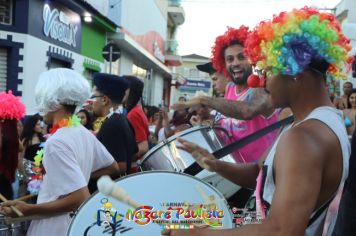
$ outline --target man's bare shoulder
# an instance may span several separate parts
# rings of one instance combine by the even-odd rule
[[[320,121],[316,120],[307,120],[297,126],[290,129],[284,133],[277,147],[277,152],[282,156],[290,156],[291,158],[295,157],[299,161],[305,160],[306,161],[312,161],[311,157],[322,159],[331,149],[335,147],[335,143],[337,143],[337,138],[330,128]]]

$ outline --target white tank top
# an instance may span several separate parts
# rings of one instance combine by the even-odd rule
[[[327,125],[336,135],[338,137],[341,147],[343,159],[343,171],[342,178],[337,191],[342,191],[342,187],[348,175],[348,170],[349,160],[351,149],[343,119],[343,115],[342,112],[334,108],[326,106],[315,108],[303,121],[302,121],[294,125],[298,125],[303,122],[307,120],[315,119],[320,121]],[[277,145],[282,134],[291,128],[292,125],[284,129],[272,147],[264,163],[264,169],[268,169],[265,178],[263,190],[263,201],[266,202],[270,205],[275,191],[275,185],[273,175],[273,164]],[[327,210],[327,207],[316,219],[311,225],[309,225],[305,232],[305,236],[311,236],[322,235],[323,225]],[[312,218],[316,211],[314,211],[310,218]]]

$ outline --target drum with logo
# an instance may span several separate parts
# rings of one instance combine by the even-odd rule
[[[153,171],[149,172],[142,172],[127,176],[116,181],[116,185],[124,189],[132,199],[139,203],[140,207],[134,209],[128,205],[117,200],[110,196],[106,196],[100,193],[93,194],[79,209],[72,221],[67,234],[69,236],[106,235],[125,235],[129,236],[146,235],[160,235],[161,230],[166,229],[186,229],[204,226],[209,226],[214,229],[233,228],[232,215],[224,198],[215,188],[195,177],[176,172],[160,171]]]
[[[158,170],[162,170],[182,172],[195,161],[191,155],[185,151],[177,148],[180,145],[176,138],[181,138],[199,145],[211,152],[218,150],[230,143],[230,138],[228,135],[227,131],[220,127],[198,126],[183,131],[159,143],[145,155],[139,163],[140,169],[143,171]],[[241,187],[222,177],[216,173],[204,170],[195,176],[209,183],[218,189],[223,194],[225,198],[229,198],[238,191]],[[235,161],[231,154],[220,159],[225,161],[235,163]]]

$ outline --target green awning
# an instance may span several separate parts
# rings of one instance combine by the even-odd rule
[[[83,65],[83,67],[94,71],[100,72],[101,70],[100,63],[98,63],[98,62],[86,59],[85,58]]]

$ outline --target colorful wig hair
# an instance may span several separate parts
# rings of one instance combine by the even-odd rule
[[[228,26],[228,30],[222,35],[216,38],[214,46],[212,48],[212,56],[211,60],[213,64],[213,68],[218,72],[220,73],[224,73],[225,76],[228,76],[228,73],[226,69],[225,62],[225,58],[224,53],[226,48],[230,46],[235,44],[239,44],[243,46],[245,45],[245,42],[249,33],[249,28],[243,25],[239,27],[241,28],[236,29]]]
[[[259,23],[249,36],[245,43],[245,53],[249,58],[250,62],[255,65],[260,69],[270,68],[274,75],[281,74],[294,76],[308,68],[320,71],[321,73],[330,75],[335,78],[346,78],[346,73],[343,72],[344,66],[349,70],[353,59],[349,54],[351,47],[348,40],[341,31],[339,23],[331,13],[319,12],[316,8],[305,7],[301,9],[295,9],[290,12],[284,12],[274,16],[272,20]],[[319,64],[324,61],[324,69],[315,68],[315,64]]]
[[[17,128],[17,123],[24,115],[25,111],[25,107],[21,101],[19,97],[14,96],[11,91],[7,93],[3,91],[0,94],[0,143],[0,173],[3,173],[6,179],[11,182],[14,180],[14,176],[18,161],[19,140]]]
[[[25,111],[25,107],[21,101],[19,97],[13,96],[12,91],[8,91],[8,93],[7,93],[3,91],[3,92],[0,93],[0,120],[12,120],[12,119],[16,120],[20,120],[24,115]]]

